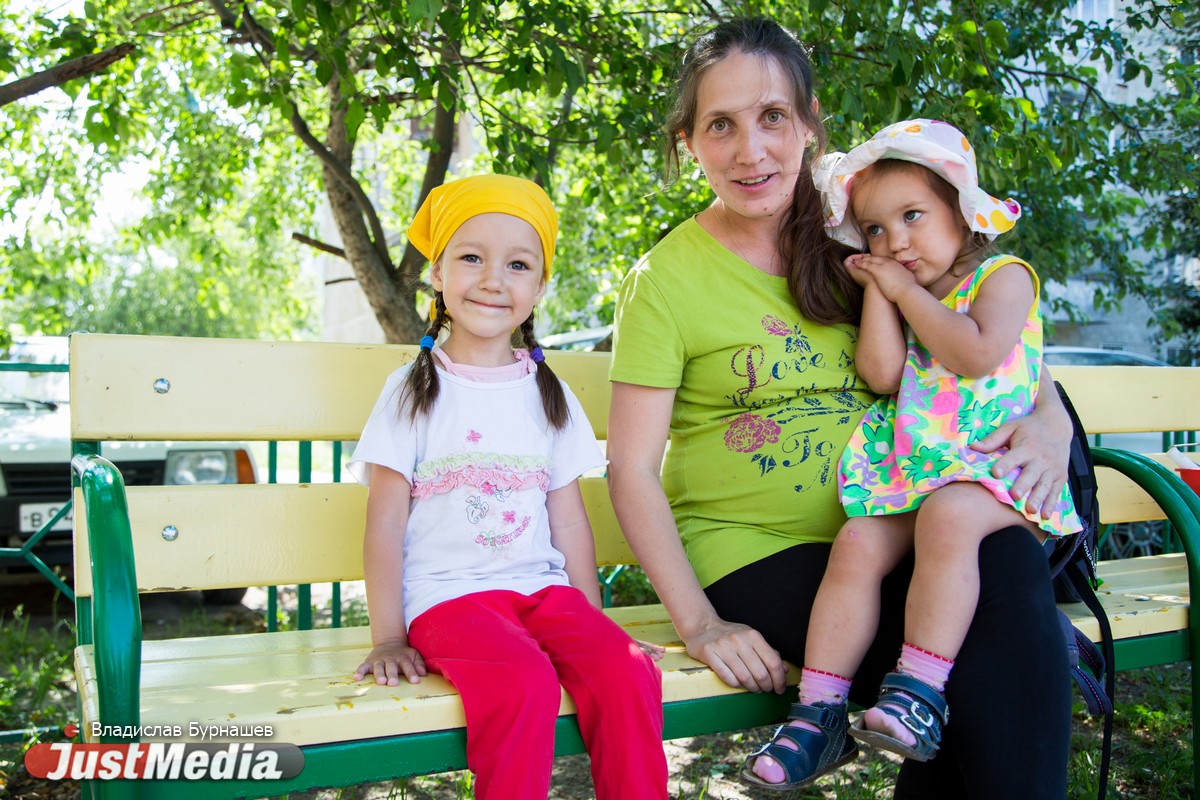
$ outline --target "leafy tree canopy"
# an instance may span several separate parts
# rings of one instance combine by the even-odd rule
[[[422,260],[401,235],[420,199],[453,172],[496,170],[533,177],[545,185],[562,212],[561,256],[547,310],[561,321],[607,322],[618,278],[663,231],[704,206],[708,192],[700,175],[663,187],[659,131],[679,57],[689,40],[724,16],[769,13],[812,45],[820,82],[819,97],[835,147],[846,149],[895,119],[928,115],[963,127],[979,150],[982,183],[1021,201],[1029,213],[1008,247],[1032,257],[1046,280],[1101,266],[1110,279],[1102,301],[1144,288],[1145,271],[1129,257],[1137,245],[1153,250],[1171,242],[1169,227],[1158,221],[1132,227],[1127,220],[1152,200],[1196,183],[1195,157],[1169,129],[1195,110],[1195,67],[1170,42],[1185,22],[1186,0],[1132,2],[1124,26],[1071,20],[1065,0],[985,0],[981,2],[898,4],[885,0],[721,4],[633,0],[400,1],[330,0],[116,0],[84,3],[81,11],[57,16],[18,9],[0,14],[0,99],[37,88],[16,81],[56,70],[50,89],[7,104],[0,113],[3,267],[9,274],[0,299],[33,287],[52,296],[97,274],[96,246],[86,237],[101,177],[137,159],[149,164],[149,212],[137,235],[186,248],[222,240],[234,228],[251,249],[233,261],[218,247],[216,267],[278,279],[281,252],[296,252],[292,232],[318,238],[313,209],[326,200],[342,241],[326,243],[343,251],[390,341],[415,341],[423,330]],[[1128,84],[1162,82],[1154,99],[1120,102],[1101,93],[1101,74],[1113,70]],[[479,138],[484,154],[470,163],[450,163],[456,139],[464,130]]]

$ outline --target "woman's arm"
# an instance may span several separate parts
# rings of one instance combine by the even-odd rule
[[[667,610],[690,656],[710,666],[725,683],[757,691],[783,692],[786,685],[786,668],[778,653],[752,628],[720,619],[704,593],[684,552],[669,504],[660,484],[660,470],[666,445],[675,390],[613,382],[608,447],[609,460],[608,479],[614,510],[628,542]]]
[[[989,453],[1005,446],[1009,448],[993,465],[992,474],[1000,478],[1018,467],[1022,472],[1012,485],[1011,494],[1014,499],[1025,497],[1026,509],[1047,519],[1052,515],[1058,498],[1066,481],[1073,431],[1070,419],[1055,388],[1052,376],[1043,363],[1035,408],[1027,415],[1003,424],[990,435],[970,446],[977,451]]]
[[[404,621],[402,588],[403,550],[410,498],[410,484],[402,474],[377,464],[372,464],[370,489],[368,493],[366,529],[363,548],[364,572],[373,648],[354,673],[354,680],[360,681],[369,673],[374,673],[377,684],[398,685],[401,673],[411,683],[416,683],[428,672],[420,652],[409,646]]]
[[[547,496],[547,509],[551,533],[551,543],[566,559],[566,571],[570,584],[581,591],[596,609],[602,608],[602,600],[597,573],[594,540],[577,479],[564,486],[549,492]]]

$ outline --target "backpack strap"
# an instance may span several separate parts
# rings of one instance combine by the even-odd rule
[[[1068,639],[1074,639],[1080,659],[1089,662],[1090,672],[1077,663],[1071,667],[1072,676],[1080,686],[1086,700],[1091,695],[1099,695],[1099,710],[1104,716],[1102,747],[1099,775],[1098,800],[1105,800],[1110,766],[1114,717],[1113,697],[1115,688],[1115,661],[1114,640],[1107,614],[1095,592],[1094,585],[1079,560],[1073,560],[1066,565],[1063,572],[1098,622],[1101,634],[1099,648],[1072,626],[1072,635]],[[1099,685],[1096,680],[1103,674],[1103,686]],[[1088,702],[1089,711],[1094,714],[1091,703]]]
[[[1098,787],[1098,800],[1105,799],[1110,768],[1114,716],[1115,664],[1114,641],[1107,614],[1097,595],[1096,546],[1100,524],[1094,463],[1083,426],[1066,392],[1059,382],[1054,383],[1073,427],[1068,478],[1076,508],[1085,528],[1066,542],[1057,542],[1050,546],[1050,568],[1057,599],[1083,602],[1097,621],[1100,631],[1099,647],[1071,625],[1068,618],[1060,610],[1060,621],[1063,626],[1072,678],[1080,688],[1090,715],[1103,714],[1104,718]]]
[[[1059,622],[1066,643],[1069,665],[1072,678],[1081,691],[1088,714],[1092,716],[1112,714],[1113,704],[1102,683],[1105,666],[1105,660],[1100,648],[1075,627],[1071,623],[1070,619],[1063,611],[1058,610]]]

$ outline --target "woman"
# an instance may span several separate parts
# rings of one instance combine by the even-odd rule
[[[621,526],[692,656],[708,664],[727,683],[757,691],[785,691],[786,661],[802,664],[809,612],[835,534],[844,520],[836,490],[836,461],[873,397],[854,372],[855,324],[862,294],[840,265],[848,251],[825,235],[821,201],[811,171],[825,144],[806,51],[790,34],[768,19],[725,22],[698,40],[684,57],[675,109],[667,122],[669,171],[678,172],[678,144],[686,146],[717,196],[712,205],[668,234],[625,279],[619,299],[612,371],[613,392],[609,430],[609,486]],[[1064,797],[1071,700],[1064,649],[1042,551],[1026,530],[1009,527],[983,542],[980,604],[947,691],[956,713],[946,729],[942,753],[930,763],[905,762],[896,787],[896,798]],[[979,444],[981,449],[1012,448],[997,464],[997,473],[1023,468],[1013,492],[1047,515],[1064,481],[1071,425],[1050,391],[1045,404],[1018,425],[1006,425]],[[903,599],[912,568],[908,562],[886,582],[880,632],[856,678],[850,699],[869,706],[901,643]],[[783,788],[805,785],[803,766],[783,769]],[[1018,679],[1036,668],[1037,682]]]

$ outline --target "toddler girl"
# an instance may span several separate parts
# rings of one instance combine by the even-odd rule
[[[856,371],[881,398],[866,414],[840,461],[839,489],[849,519],[838,534],[812,612],[798,704],[772,741],[751,756],[745,776],[750,782],[774,788],[798,788],[855,757],[858,750],[850,737],[922,762],[935,756],[948,715],[944,687],[977,606],[979,544],[989,532],[1023,523],[1040,540],[1081,530],[1068,489],[1064,487],[1051,518],[1024,511],[1010,490],[1018,473],[994,477],[991,467],[1002,452],[986,455],[971,447],[1007,421],[1033,410],[1043,361],[1038,279],[1031,266],[1014,256],[992,254],[991,239],[1012,227],[1021,214],[1016,201],[999,201],[979,188],[974,152],[962,132],[947,123],[920,119],[892,124],[849,153],[828,158],[816,180],[826,196],[832,236],[869,251],[848,257],[845,267],[865,290]],[[847,691],[879,625],[880,581],[912,550],[916,563],[905,609],[905,641],[896,670],[884,679],[878,703],[850,728],[847,718]]]
[[[598,798],[665,798],[667,770],[662,742],[661,675],[651,655],[602,612],[591,531],[578,485],[578,476],[605,463],[580,403],[545,362],[533,334],[533,308],[544,294],[556,243],[557,215],[544,191],[531,181],[491,174],[457,180],[431,191],[408,232],[411,243],[431,261],[430,281],[436,292],[429,328],[415,362],[390,375],[363,432],[349,469],[369,487],[364,557],[373,650],[355,673],[356,681],[373,672],[378,684],[398,685],[401,676],[415,684],[429,669],[442,675],[460,691],[466,718],[468,767],[476,773],[476,798],[532,798],[548,796],[561,684],[575,702]],[[512,335],[519,330],[526,348],[513,350]],[[435,341],[444,327],[450,331],[439,346]]]

